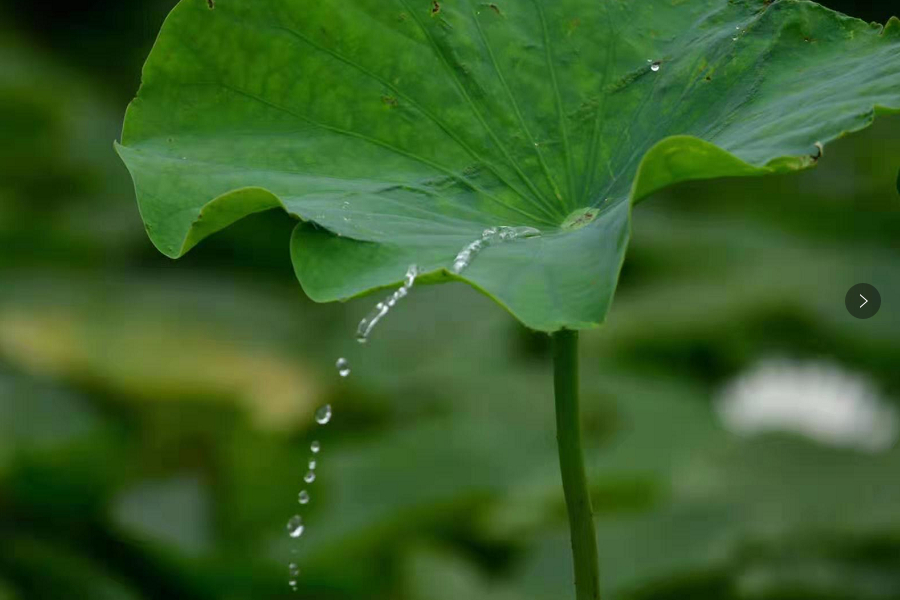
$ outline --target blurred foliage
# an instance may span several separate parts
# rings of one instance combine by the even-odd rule
[[[141,228],[127,174],[111,152],[121,115],[168,2],[0,5],[0,403],[0,599],[356,599],[557,599],[571,584],[567,531],[557,466],[546,338],[525,331],[486,299],[462,285],[417,288],[381,326],[367,348],[353,342],[355,324],[374,300],[322,306],[304,299],[286,257],[291,221],[280,213],[259,214],[232,227],[175,264],[155,253]],[[684,185],[640,204],[620,290],[607,325],[582,337],[585,436],[607,598],[658,600],[673,598],[867,600],[900,598],[900,447],[874,455],[823,446],[790,434],[740,438],[722,429],[710,404],[721,385],[765,356],[827,358],[872,377],[889,398],[900,399],[900,321],[898,313],[900,119],[893,117],[834,145],[813,172],[765,180],[731,180]],[[323,440],[317,479],[305,515],[309,531],[295,544],[284,533],[284,523],[295,511],[311,439]],[[880,289],[884,303],[877,318],[858,322],[842,306],[845,290],[863,280]],[[327,401],[335,405],[335,420],[323,429],[312,422],[314,407]],[[298,594],[289,592],[286,563],[293,558],[302,567]],[[342,381],[332,367],[338,355],[349,358],[353,375]]]

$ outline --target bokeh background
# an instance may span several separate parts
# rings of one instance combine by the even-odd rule
[[[141,64],[173,0],[1,1],[0,6],[0,600],[278,599],[545,600],[571,597],[571,564],[555,447],[547,337],[525,330],[487,299],[462,284],[416,288],[360,348],[352,334],[374,299],[319,306],[305,298],[291,271],[287,246],[292,220],[278,212],[253,216],[212,238],[176,264],[155,252],[143,231],[127,173],[112,151],[126,105],[138,87]],[[585,438],[605,589],[609,599],[900,599],[900,208],[900,116],[879,118],[873,128],[829,146],[817,169],[792,176],[693,183],[657,195],[636,208],[634,238],[608,325],[582,335]],[[852,318],[843,307],[846,290],[857,282],[871,282],[882,292],[882,311],[867,322]],[[894,3],[825,2],[855,16],[885,22]],[[303,483],[313,439],[322,441],[315,483]],[[307,526],[299,541],[288,538],[284,523],[299,512]],[[332,423],[317,426],[312,413],[325,402],[335,407]],[[348,357],[353,373],[342,380],[333,367],[337,356]],[[290,591],[287,563],[299,564],[298,591]],[[308,488],[312,501],[300,507],[299,490]]]

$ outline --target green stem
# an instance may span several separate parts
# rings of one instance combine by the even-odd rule
[[[576,592],[576,600],[600,600],[599,576],[599,564],[595,532],[581,446],[578,385],[578,331],[561,330],[552,334],[557,435],[560,467],[570,527]]]

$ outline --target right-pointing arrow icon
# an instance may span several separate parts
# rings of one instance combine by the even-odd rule
[[[878,289],[872,285],[867,283],[859,283],[850,287],[843,299],[846,308],[850,315],[858,319],[868,319],[874,316],[880,309],[882,299]]]

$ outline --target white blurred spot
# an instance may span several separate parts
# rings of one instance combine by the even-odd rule
[[[731,381],[721,392],[716,405],[717,411],[727,429],[743,436],[773,431],[794,432],[828,445],[855,448],[875,453],[894,445],[900,431],[900,420],[895,409],[883,400],[872,381],[864,375],[849,371],[836,364],[822,361],[797,361],[782,359],[767,359]]]

